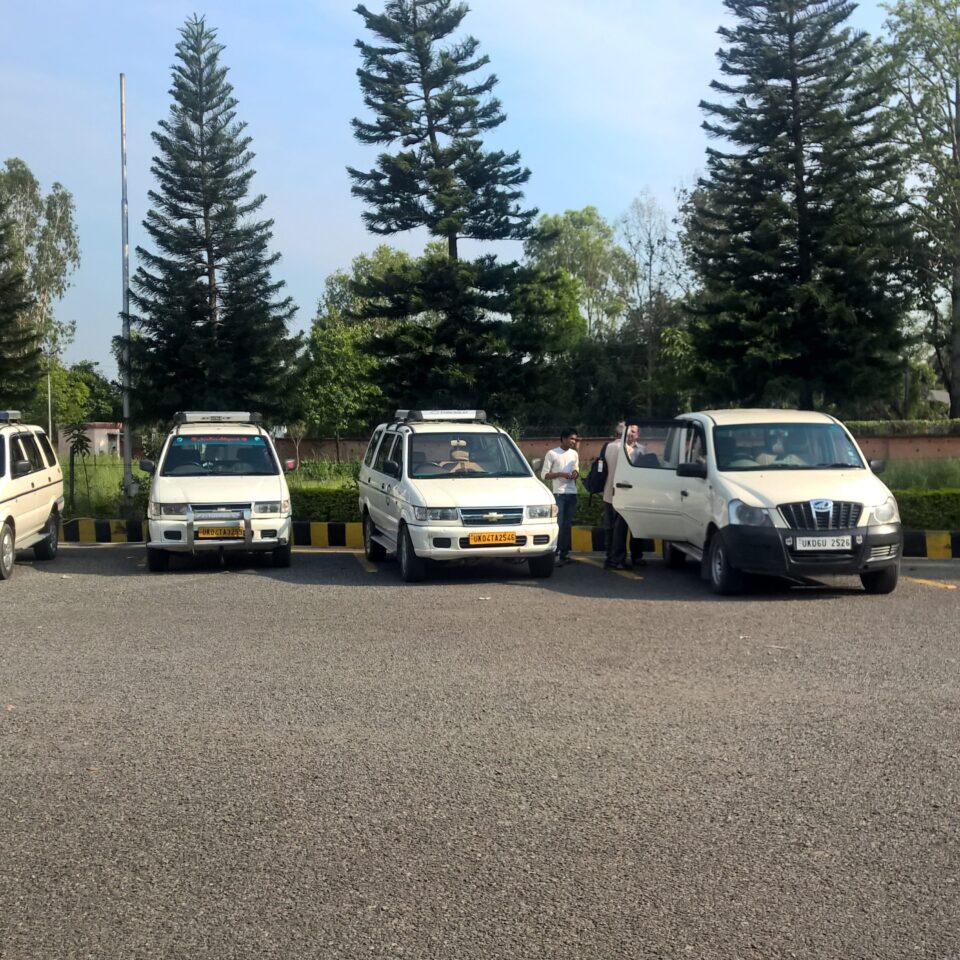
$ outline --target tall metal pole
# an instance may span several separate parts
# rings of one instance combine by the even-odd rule
[[[131,510],[134,494],[132,472],[132,434],[130,422],[130,369],[129,273],[128,208],[127,185],[126,124],[125,95],[125,75],[120,73],[121,136],[122,194],[122,281],[123,285],[122,352],[123,471],[124,506],[126,511]]]

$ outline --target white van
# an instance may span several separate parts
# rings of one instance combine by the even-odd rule
[[[839,421],[825,414],[793,410],[745,409],[688,413],[672,421],[632,420],[620,443],[626,447],[631,423],[639,427],[639,443],[619,456],[615,476],[614,506],[625,518],[634,537],[663,539],[665,560],[672,566],[682,566],[688,557],[698,562],[717,593],[728,594],[742,590],[744,573],[777,575],[799,579],[837,574],[857,574],[868,593],[889,593],[897,586],[903,538],[896,499],[876,475],[884,467],[880,460],[868,464],[854,439]]]
[[[0,580],[10,579],[14,569],[15,551],[33,546],[36,560],[53,560],[58,552],[60,519],[64,504],[62,472],[53,448],[41,427],[21,423],[20,411],[0,411]]]
[[[428,560],[443,561],[496,557],[527,560],[533,577],[551,577],[558,534],[557,507],[552,492],[537,478],[508,433],[486,422],[484,411],[397,410],[394,421],[377,426],[364,456],[359,477],[359,501],[366,557],[372,561],[382,560],[389,552],[397,555],[404,581],[423,580]]]
[[[271,437],[263,428],[261,415],[241,412],[186,412],[176,414],[175,426],[165,441],[157,466],[152,460],[140,460],[140,468],[153,476],[149,495],[147,560],[150,571],[160,572],[168,568],[171,554],[219,551],[270,551],[275,567],[289,567],[293,540],[290,495],[283,471],[296,468],[293,459],[281,465]]]

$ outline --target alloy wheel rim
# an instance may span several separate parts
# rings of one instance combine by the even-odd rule
[[[717,548],[714,555],[713,566],[713,573],[715,582],[719,583],[722,578],[724,565],[724,558],[722,548]]]
[[[0,560],[5,570],[11,569],[13,565],[13,556],[14,552],[12,535],[7,530],[3,536],[0,546]]]

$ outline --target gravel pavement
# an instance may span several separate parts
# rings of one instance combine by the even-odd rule
[[[374,568],[352,551],[296,551],[290,571],[251,561],[177,563],[168,575],[146,573],[142,546],[67,547],[53,564],[36,564],[24,552],[10,582],[0,583],[0,956],[1,960],[275,958],[788,958],[960,958],[960,563],[911,563],[893,596],[868,597],[851,578],[808,589],[775,585],[741,598],[715,598],[697,576],[652,563],[634,575],[605,572],[585,557],[539,582],[509,563],[446,569],[424,585],[403,585],[392,561]]]

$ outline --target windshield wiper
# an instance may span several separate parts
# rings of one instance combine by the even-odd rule
[[[820,463],[815,465],[815,469],[858,469],[862,468],[862,465],[842,462],[835,462],[831,463]]]

